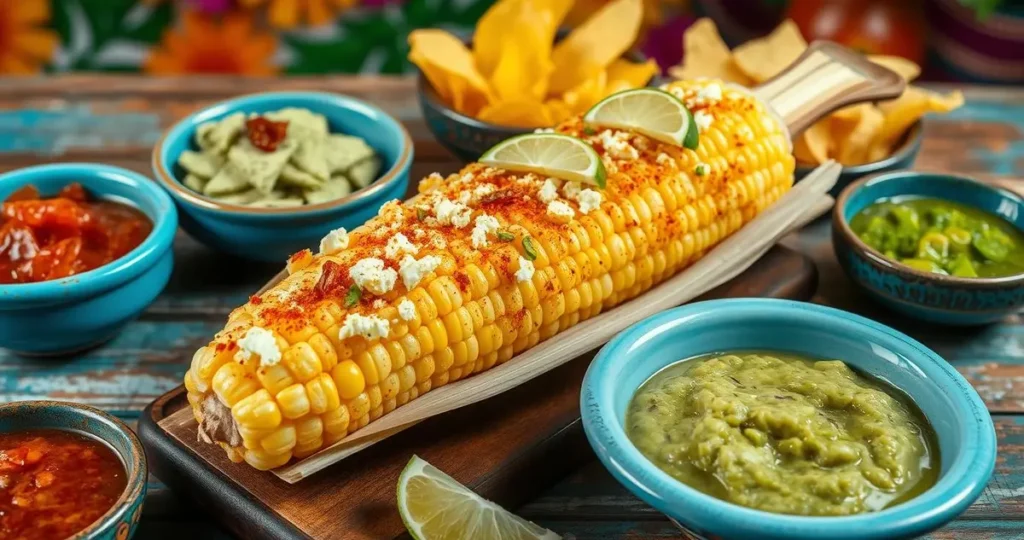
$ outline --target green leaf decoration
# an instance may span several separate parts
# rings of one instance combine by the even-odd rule
[[[57,70],[87,70],[116,71],[137,70],[151,45],[159,42],[165,29],[169,27],[173,18],[173,2],[165,2],[151,6],[135,0],[53,0],[53,26],[61,36],[63,55]]]

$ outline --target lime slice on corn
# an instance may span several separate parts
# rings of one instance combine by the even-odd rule
[[[606,173],[604,166],[598,154],[589,144],[577,138],[561,134],[545,133],[532,133],[510,138],[496,145],[483,154],[479,161],[485,164],[511,171],[535,173],[570,181],[575,181],[605,187]]]
[[[526,540],[555,540],[561,538],[556,534],[508,512],[499,506],[482,498],[417,456],[413,456],[401,474],[399,480],[397,494],[400,514],[409,532],[416,540],[481,539]]]
[[[696,150],[698,143],[698,132],[692,114],[679,99],[667,92],[651,88],[640,88],[615,93],[594,105],[583,117],[585,123],[600,126],[634,131],[659,141]]]

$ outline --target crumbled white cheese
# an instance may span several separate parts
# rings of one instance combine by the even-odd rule
[[[668,91],[670,87],[671,86],[667,83],[664,83],[660,85],[659,84],[658,89],[664,91]]]
[[[547,216],[553,221],[560,223],[566,223],[572,220],[575,214],[573,208],[563,201],[559,200],[554,200],[549,203],[547,207]]]
[[[629,141],[630,136],[627,132],[606,130],[600,133],[599,139],[609,156],[619,159],[637,159],[639,154]]]
[[[676,87],[670,87],[668,90],[671,94],[681,100],[685,98],[685,93],[682,88]]]
[[[587,214],[591,211],[600,208],[602,197],[600,193],[591,189],[583,189],[577,199],[580,211],[584,214]]]
[[[567,182],[562,186],[562,191],[564,196],[570,199],[577,199],[582,190],[582,186],[580,182]]]
[[[281,360],[282,354],[272,333],[268,330],[255,326],[248,329],[246,333],[237,343],[240,349],[236,356],[242,360],[248,360],[254,354],[260,356],[260,366],[270,366],[278,364]]]
[[[394,199],[387,202],[381,206],[378,212],[378,216],[385,217],[392,215],[392,219],[402,220],[403,216],[401,210],[401,201]]]
[[[438,265],[442,262],[440,257],[435,255],[428,255],[418,260],[407,254],[400,263],[399,269],[399,273],[407,289],[411,290],[416,287],[421,280],[428,274],[436,269]]]
[[[475,221],[475,225],[471,235],[472,244],[474,248],[479,249],[486,247],[488,244],[487,235],[496,231],[500,225],[497,219],[489,215],[484,214],[477,217]]]
[[[434,213],[438,221],[442,225],[452,225],[458,228],[465,228],[469,223],[471,218],[472,210],[464,204],[457,202],[454,203],[444,198],[440,198],[435,204],[433,208]]]
[[[474,188],[473,193],[473,200],[477,201],[486,196],[496,191],[497,189],[495,185],[490,183],[481,183]]]
[[[558,186],[550,178],[546,179],[538,194],[538,198],[545,203],[550,203],[558,198]]]
[[[675,160],[671,156],[667,154],[662,152],[657,156],[656,161],[658,164],[663,165],[670,166],[674,168],[677,165]]]
[[[459,194],[457,200],[458,204],[467,205],[470,203],[472,196],[472,192],[463,190]]]
[[[378,258],[365,258],[360,260],[350,268],[349,274],[355,284],[362,289],[370,292],[376,295],[383,295],[393,289],[397,276],[396,270],[389,268],[385,268],[384,261]]]
[[[710,172],[710,166],[705,163],[698,163],[695,167],[694,171],[697,176],[704,176]]]
[[[515,273],[516,280],[520,282],[532,280],[535,271],[535,267],[532,261],[531,261],[521,256],[519,258],[519,268]]]
[[[533,133],[553,133],[556,131],[552,128],[536,128]]]
[[[697,97],[698,102],[703,103],[718,101],[722,99],[722,87],[716,83],[712,83],[703,88],[698,92]]]
[[[466,172],[460,177],[460,181],[464,183],[466,183],[470,182],[473,178],[473,174],[470,172]]]
[[[403,299],[398,306],[398,312],[401,319],[407,321],[415,319],[416,315],[416,308],[414,303],[408,299]]]
[[[323,255],[329,255],[337,253],[347,248],[349,244],[349,239],[348,234],[345,228],[339,228],[331,231],[321,240],[319,248],[319,253]]]
[[[710,114],[703,110],[701,110],[694,114],[694,120],[700,131],[706,131],[710,126],[712,124],[713,118]]]
[[[401,233],[397,233],[396,235],[390,237],[385,247],[385,254],[388,259],[396,259],[401,255],[405,253],[416,254],[419,249],[416,245],[412,244],[405,235]]]
[[[350,337],[357,336],[361,336],[369,340],[384,338],[388,336],[390,329],[390,322],[377,316],[366,316],[358,314],[349,314],[344,321],[342,326],[339,331],[339,339],[343,340]]]
[[[416,228],[413,232],[414,238],[419,239],[421,239],[425,237],[427,233],[424,229],[420,228]]]

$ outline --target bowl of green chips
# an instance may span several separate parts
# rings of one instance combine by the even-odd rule
[[[335,228],[353,229],[375,215],[385,202],[405,196],[413,153],[411,138],[401,123],[371,104],[346,96],[313,92],[278,92],[249,95],[211,105],[172,125],[153,150],[152,164],[157,181],[173,197],[179,209],[181,226],[194,238],[219,251],[255,260],[280,261],[305,248],[315,249],[323,236]]]

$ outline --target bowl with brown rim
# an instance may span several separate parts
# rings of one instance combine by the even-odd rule
[[[153,148],[152,165],[157,182],[171,195],[179,209],[181,226],[193,237],[215,250],[254,260],[283,261],[290,255],[305,248],[315,248],[325,234],[338,227],[353,229],[375,215],[386,201],[404,198],[408,185],[414,149],[409,134],[400,122],[372,104],[347,96],[317,92],[271,92],[248,95],[217,103],[202,109],[173,125]],[[345,197],[324,203],[288,208],[255,208],[224,203],[191,190],[182,183],[184,172],[176,163],[184,150],[195,150],[195,133],[200,124],[221,119],[237,112],[263,113],[287,107],[303,108],[325,116],[332,133],[343,133],[363,138],[382,160],[381,172],[375,181]]]

